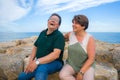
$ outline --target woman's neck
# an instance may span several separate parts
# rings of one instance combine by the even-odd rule
[[[75,35],[81,37],[85,37],[83,36],[87,33],[84,31],[78,31],[80,32],[75,32]]]
[[[82,43],[86,34],[86,32],[85,31],[81,31],[79,32],[75,32],[76,37],[78,41]]]

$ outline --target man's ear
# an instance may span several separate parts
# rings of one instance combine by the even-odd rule
[[[58,25],[58,30],[60,26],[58,23],[57,27]]]

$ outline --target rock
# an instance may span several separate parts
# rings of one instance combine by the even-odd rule
[[[96,41],[97,46],[96,51],[96,61],[101,63],[102,62],[107,62],[113,64],[113,66],[117,69],[119,77],[119,80],[120,80],[120,45],[118,44],[114,44],[106,43],[98,41]]]
[[[12,41],[10,42],[2,42],[0,43],[0,47],[4,48],[8,48],[16,46],[16,43]]]
[[[120,47],[116,47],[113,51],[112,54],[113,58],[113,62],[115,66],[115,69],[116,67],[119,71],[120,69]]]
[[[59,72],[57,72],[48,76],[48,80],[60,80],[59,77]]]
[[[2,54],[6,53],[6,49],[4,48],[0,48],[0,53],[4,53]]]
[[[113,60],[113,64],[114,66],[117,70],[118,71],[119,79],[120,80],[120,45],[119,47],[115,47],[115,48],[112,52]]]
[[[26,57],[24,60],[24,71],[29,62],[29,58],[31,57],[27,56]]]
[[[15,56],[3,54],[3,56],[1,53],[0,58],[0,67],[3,71],[0,73],[5,75],[2,75],[3,78],[4,76],[7,78],[9,79],[7,80],[13,80],[17,79],[18,75],[22,70],[23,72],[23,63],[22,58],[19,57],[21,56],[16,56],[15,54]],[[3,80],[4,80],[5,79],[3,79]]]
[[[118,80],[118,75],[117,70],[113,67],[114,66],[107,63],[99,63],[101,64],[96,64],[95,73],[95,80]]]
[[[60,80],[58,75],[59,75],[58,71],[57,73],[52,74],[48,76],[48,80]],[[24,69],[25,69],[29,61],[29,58],[31,57],[27,56],[24,60]],[[31,79],[34,80],[34,79],[35,78]]]
[[[29,61],[24,59],[28,59],[29,57],[27,58],[25,57],[30,55],[32,51],[33,44],[37,38],[36,36],[34,37],[28,38],[14,41],[10,42],[4,42],[0,43],[0,53],[3,53],[1,54],[0,55],[0,74],[3,74],[1,75],[0,76],[0,80],[16,80],[19,73],[23,71],[23,69],[27,63]],[[96,40],[96,62],[97,62],[96,66],[97,66],[95,70],[95,80],[117,80],[117,77],[119,72],[119,79],[120,77],[120,44],[112,44],[103,42]],[[59,80],[58,73],[57,71],[57,73],[49,75],[49,76],[48,80]],[[66,42],[65,49],[63,57],[64,62],[67,58],[68,54],[67,47],[68,49],[68,42]],[[118,73],[116,72],[118,71]],[[3,78],[5,79],[2,79]]]
[[[16,46],[24,44],[25,44],[27,43],[22,40],[16,40],[15,43],[16,41]]]
[[[6,54],[12,54],[19,53],[24,50],[23,49],[23,48],[19,46],[15,46],[17,47],[12,47],[7,49],[6,52]]]
[[[64,49],[63,60],[65,61],[67,59],[68,55],[68,48],[67,50],[68,46],[68,42],[66,42],[65,45]]]
[[[112,64],[104,63],[100,63],[98,64],[97,62],[95,69],[95,80],[118,80],[118,75],[117,71],[113,66]],[[60,80],[58,74],[59,76],[59,72],[52,74],[48,76],[48,80]],[[24,67],[25,68],[28,63],[29,59],[29,57],[27,57],[26,59],[25,57],[24,64],[25,64]]]
[[[0,53],[5,54],[7,49],[12,47],[16,46],[16,43],[14,42],[1,42],[0,45]]]
[[[34,37],[27,38],[20,40],[16,40],[15,43],[16,41],[16,46],[20,45],[31,44],[32,43],[33,44],[37,38],[37,36],[32,36]]]
[[[96,61],[99,62],[105,62],[112,63],[113,62],[112,59],[113,61],[112,51],[114,47],[113,48],[112,44],[105,43],[103,42],[98,42],[97,40],[96,45]]]
[[[8,80],[8,79],[1,68],[0,69],[0,80]]]
[[[108,66],[108,63],[107,65],[105,64],[100,63],[102,64],[96,64],[95,73],[95,80],[118,80],[118,74],[116,69],[111,65]],[[48,80],[60,80],[58,74],[59,76],[59,72],[49,75]]]

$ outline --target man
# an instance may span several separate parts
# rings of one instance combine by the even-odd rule
[[[19,75],[18,80],[29,80],[34,77],[35,77],[35,80],[47,80],[48,75],[50,74],[58,71],[62,68],[63,64],[62,58],[63,54],[64,48],[65,43],[63,35],[59,30],[58,32],[58,29],[61,23],[61,18],[58,14],[54,13],[53,13],[48,20],[48,28],[40,33],[39,37],[38,38],[34,44],[34,49],[33,47],[32,54],[31,53],[30,58],[29,63],[24,71],[25,72],[23,72]]]

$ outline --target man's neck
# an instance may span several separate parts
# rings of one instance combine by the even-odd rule
[[[48,29],[47,31],[47,35],[52,33],[54,30],[52,30]]]

